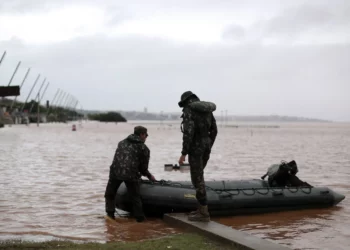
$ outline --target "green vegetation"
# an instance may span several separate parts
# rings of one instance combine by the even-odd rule
[[[91,120],[96,120],[102,122],[124,122],[128,121],[119,113],[115,112],[108,112],[106,113],[102,113],[88,114],[88,118]]]
[[[94,249],[106,250],[118,249],[120,250],[131,249],[148,250],[161,249],[182,250],[186,249],[191,250],[195,249],[208,250],[218,250],[235,249],[220,244],[198,235],[187,233],[168,237],[138,242],[112,242],[103,244],[99,243],[75,243],[68,241],[58,241],[36,242],[10,241],[4,242],[0,242],[0,249],[52,249],[81,250],[96,250]]]

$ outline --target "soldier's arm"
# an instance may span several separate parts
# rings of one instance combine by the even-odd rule
[[[117,159],[117,156],[118,148],[122,147],[122,142],[119,142],[115,151],[113,159],[112,164],[116,164],[115,163]]]
[[[183,138],[182,149],[181,154],[185,156],[188,154],[190,147],[192,141],[194,136],[194,128],[195,130],[194,122],[192,116],[193,116],[191,111],[188,110],[184,112],[183,121]]]
[[[151,178],[152,176],[148,169],[150,156],[150,151],[146,145],[142,145],[140,152],[140,163],[139,170],[142,175],[148,177],[146,178]]]
[[[212,115],[212,124],[210,128],[209,134],[212,144],[213,145],[216,139],[218,131],[217,126],[216,120],[213,114]]]

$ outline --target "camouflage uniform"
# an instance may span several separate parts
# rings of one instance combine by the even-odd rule
[[[218,132],[216,122],[212,112],[215,111],[216,107],[214,103],[200,101],[198,97],[189,91],[183,94],[179,103],[179,107],[184,107],[182,116],[183,120],[183,141],[181,155],[188,155],[192,183],[196,189],[196,198],[201,206],[207,206],[207,200],[204,176],[204,170],[210,157],[211,149],[215,141]]]
[[[309,187],[313,187],[309,184],[299,179],[296,175],[298,171],[298,168],[296,163],[293,159],[293,161],[286,163],[287,162],[283,162],[280,164],[275,164],[271,165],[269,169],[275,168],[276,173],[269,173],[269,172],[264,176],[261,178],[263,179],[268,175],[269,175],[268,182],[270,186],[275,187],[287,187],[285,186],[298,187],[302,186]]]
[[[109,178],[105,193],[105,202],[107,214],[114,218],[115,206],[115,197],[118,189],[122,182],[124,182],[130,195],[133,206],[133,214],[139,221],[143,220],[144,216],[140,194],[140,180],[141,175],[146,176],[150,178],[151,174],[148,170],[148,165],[150,157],[150,151],[148,148],[137,134],[139,130],[148,132],[146,128],[139,126],[135,128],[135,133],[130,135],[124,140],[120,141],[116,150],[113,161],[110,167]]]

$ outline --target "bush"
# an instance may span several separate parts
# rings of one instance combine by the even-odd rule
[[[91,120],[96,120],[102,122],[124,122],[128,121],[119,113],[115,112],[106,112],[108,113],[103,113],[89,114],[88,117]]]

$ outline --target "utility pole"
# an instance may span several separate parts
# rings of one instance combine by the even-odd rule
[[[70,96],[70,98],[66,106],[67,109],[71,109],[72,102],[73,104],[75,100],[76,99],[72,96]]]
[[[69,94],[66,99],[64,103],[63,104],[63,108],[66,109],[69,102],[71,98],[71,95]]]
[[[74,111],[79,103],[79,101],[77,99],[76,102],[73,107]]]
[[[39,127],[40,119],[40,106],[38,102],[37,109],[37,127]],[[40,89],[37,95],[38,97],[38,101],[40,97]]]
[[[9,87],[12,82],[13,79],[15,75],[16,74],[19,67],[21,63],[21,62],[20,60],[16,67],[14,72],[11,77],[7,87]],[[2,100],[3,101],[5,97],[2,97],[1,101]]]
[[[52,107],[53,107],[52,110],[54,110],[55,106],[54,106],[59,100],[63,92],[61,89],[58,89],[55,96],[52,101],[50,107],[49,105],[49,109],[47,111],[47,115],[48,115],[51,108]]]
[[[223,110],[221,110],[221,127],[223,127]]]
[[[61,102],[63,97],[65,96],[65,93],[62,89],[60,93],[61,94],[59,94],[57,99],[55,103],[55,105],[52,110],[52,111],[56,110],[56,112]]]
[[[62,96],[60,101],[59,102],[58,104],[57,102],[57,107],[60,107],[61,104],[64,99],[66,98],[66,94],[68,93],[64,92]]]
[[[34,99],[34,103],[35,101],[38,97],[41,90],[43,86],[46,81],[46,79],[45,77],[42,83],[36,96]],[[29,113],[30,113],[34,105],[34,104],[33,102],[30,108]],[[39,102],[39,98],[38,101]],[[39,103],[37,104],[39,105]]]
[[[72,103],[70,105],[71,108],[74,112],[74,108],[75,106],[78,102],[76,98],[74,98]]]
[[[10,85],[11,84],[14,77],[17,72],[18,69],[21,63],[21,62],[20,60],[16,67],[14,72],[8,84],[9,87]]]
[[[68,94],[64,100],[62,104],[62,108],[64,109],[65,108],[70,97],[70,94]]]
[[[5,50],[0,60],[0,66],[3,61],[6,55],[6,51]]]
[[[49,81],[45,88],[42,95],[41,96],[40,100],[39,101],[39,105],[44,96],[48,87],[50,84],[50,83]]]
[[[33,90],[33,89],[36,85],[40,77],[40,74],[39,74],[34,83],[25,101],[23,105],[22,104],[21,112],[23,112],[24,107],[28,100]]]
[[[56,98],[60,91],[60,89],[57,89],[57,90],[50,104],[49,105],[48,109],[47,110],[47,115],[50,109],[51,105],[53,105],[53,104],[56,99]]]
[[[71,105],[74,101],[74,97],[72,96],[70,96],[70,98],[68,102],[67,101],[66,109],[70,110],[71,109]]]
[[[61,104],[64,99],[66,98],[67,94],[68,93],[64,92],[60,100],[57,104],[55,114],[57,117],[58,119],[59,115],[59,111],[58,113]],[[60,119],[56,120],[59,122],[60,122]]]
[[[32,68],[28,68],[28,69],[23,80],[22,81],[21,86],[20,84],[20,89],[22,89],[22,87],[27,78],[28,75],[31,69]],[[15,102],[16,102],[17,97],[16,95],[11,105],[10,110],[12,110],[12,108]]]

